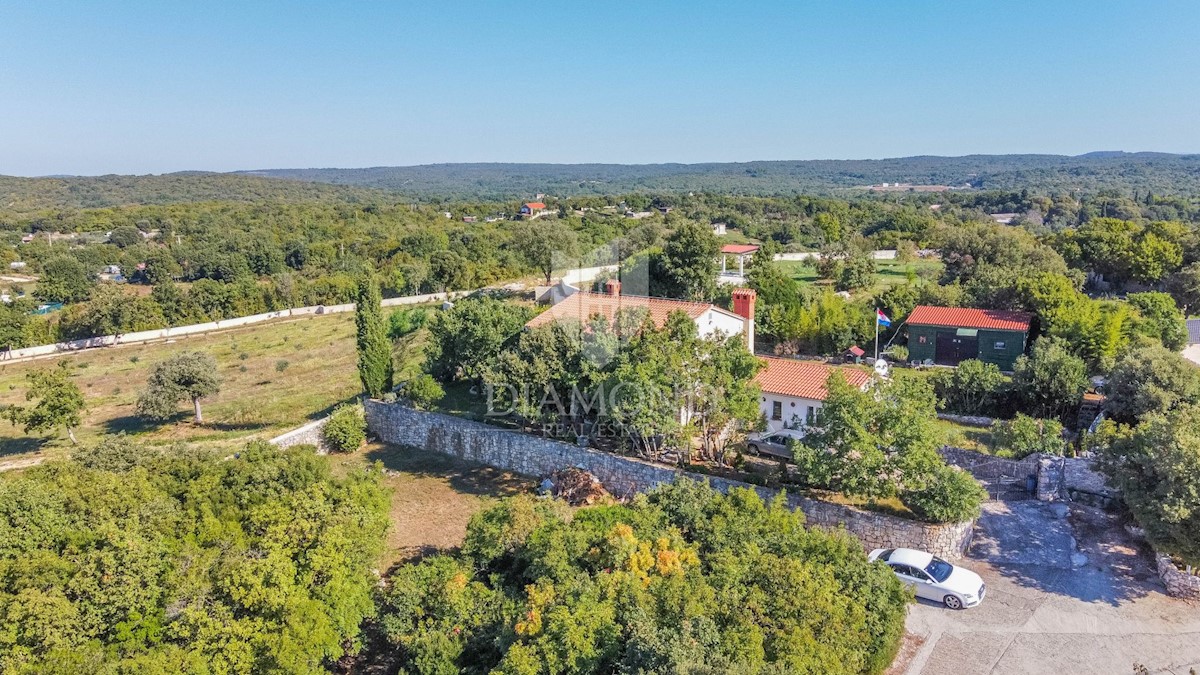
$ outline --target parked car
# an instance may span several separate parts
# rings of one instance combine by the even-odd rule
[[[803,434],[795,430],[781,430],[774,432],[768,432],[760,434],[752,434],[747,441],[747,451],[753,455],[769,455],[786,459],[792,459],[792,453],[788,443],[792,441],[797,441],[803,438]]]
[[[942,603],[948,608],[957,610],[978,605],[985,596],[986,586],[980,577],[975,573],[947,562],[927,552],[904,548],[890,549],[876,549],[867,556],[870,561],[881,561],[887,564],[902,582],[914,589],[916,596]]]

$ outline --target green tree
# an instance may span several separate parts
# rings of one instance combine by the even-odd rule
[[[1152,233],[1148,233],[1143,235],[1134,248],[1130,264],[1132,279],[1148,284],[1156,284],[1166,276],[1179,268],[1183,260],[1182,248],[1176,243],[1162,238]]]
[[[936,400],[931,385],[920,379],[903,379],[880,383],[867,392],[850,385],[841,373],[835,372],[829,377],[825,401],[800,444],[793,449],[798,476],[805,484],[874,499],[893,496],[926,482],[929,473],[944,463],[937,453]]]
[[[1167,289],[1185,315],[1200,306],[1200,262],[1193,262],[1168,277],[1165,284]]]
[[[1039,418],[1060,418],[1076,409],[1088,386],[1087,369],[1083,360],[1073,354],[1064,340],[1054,337],[1043,337],[1035,342],[1029,355],[1020,355],[1014,364],[1013,385],[1014,392],[1024,408]]]
[[[10,406],[2,410],[4,417],[15,425],[22,425],[26,434],[64,428],[73,445],[77,443],[74,431],[82,422],[82,413],[85,408],[84,396],[78,386],[70,380],[70,370],[67,362],[60,362],[56,367],[44,370],[37,370],[27,373],[28,388],[25,397],[26,401],[37,401],[32,407]]]
[[[875,281],[876,266],[873,256],[868,252],[855,252],[843,261],[837,273],[836,288],[841,291],[854,291],[867,289],[874,285]]]
[[[429,278],[442,293],[451,290],[464,288],[469,278],[469,271],[467,267],[467,261],[457,253],[447,250],[434,252],[430,258]]]
[[[1177,308],[1174,300],[1169,294],[1160,292],[1128,293],[1127,300],[1138,312],[1137,328],[1140,333],[1158,339],[1166,347],[1174,351],[1182,350],[1187,341],[1187,329],[1183,314]]]
[[[578,255],[578,235],[564,222],[557,219],[542,218],[526,222],[515,234],[512,241],[513,247],[526,262],[544,276],[545,282],[549,285],[556,262],[559,266],[569,265]]]
[[[120,248],[126,248],[142,243],[144,239],[141,233],[136,227],[128,225],[113,227],[109,234],[109,242]]]
[[[84,264],[72,256],[60,255],[46,261],[42,266],[42,271],[34,292],[35,297],[42,301],[67,303],[85,300],[90,294],[93,287],[93,279]]]
[[[429,322],[430,340],[427,346],[427,371],[442,382],[451,382],[462,376],[475,381],[481,376],[483,369],[500,350],[505,343],[519,333],[532,316],[530,309],[523,306],[505,303],[489,296],[464,298],[448,310],[435,313]]]
[[[1147,344],[1131,350],[1119,359],[1106,381],[1104,389],[1106,396],[1104,407],[1110,417],[1120,422],[1134,423],[1151,413],[1168,411],[1179,406],[1200,403],[1200,368],[1176,353],[1156,344]]]
[[[28,302],[23,302],[18,300],[10,303],[0,303],[0,352],[9,349],[18,349],[29,345],[26,339],[26,332],[31,321],[29,312],[31,308]]]
[[[1145,530],[1148,539],[1158,551],[1176,556],[1189,566],[1200,566],[1200,474],[1200,406],[1184,405],[1168,411],[1156,411],[1149,414],[1135,428],[1122,427],[1106,422],[1099,435],[1098,456],[1100,468],[1120,491],[1132,515]]]
[[[138,415],[153,420],[166,420],[175,413],[180,402],[187,399],[192,403],[195,423],[203,423],[200,401],[219,392],[221,382],[218,374],[216,360],[210,355],[202,352],[192,351],[178,353],[155,365],[148,380],[147,387],[138,397],[136,408]]]
[[[1019,412],[1012,421],[997,421],[992,428],[996,447],[1000,448],[1000,453],[1020,459],[1034,453],[1041,453],[1061,456],[1066,453],[1067,444],[1063,437],[1063,426],[1059,421],[1052,419],[1037,419]]]
[[[711,300],[715,293],[717,272],[717,258],[721,245],[710,228],[693,221],[683,223],[668,237],[658,264],[657,275],[662,285],[663,294],[669,297],[696,301]]]
[[[960,362],[957,368],[937,372],[931,380],[943,410],[966,415],[998,415],[997,408],[1008,388],[1009,380],[1004,376],[996,365],[975,359],[970,359]]]
[[[393,371],[392,346],[383,317],[381,294],[378,281],[373,275],[365,274],[359,278],[357,286],[355,314],[357,361],[358,373],[365,393],[372,398],[378,398],[393,389]]]

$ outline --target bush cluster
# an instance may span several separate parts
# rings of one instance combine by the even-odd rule
[[[358,449],[366,440],[366,423],[362,407],[356,404],[344,404],[337,407],[329,417],[322,429],[322,438],[335,452],[352,452]]]

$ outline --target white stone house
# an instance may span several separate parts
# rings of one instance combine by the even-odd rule
[[[767,366],[754,378],[761,390],[760,401],[760,410],[765,418],[770,432],[786,429],[803,429],[814,420],[827,396],[826,384],[830,375],[839,371],[851,385],[864,389],[869,385],[871,377],[868,372],[857,368],[829,366],[823,363],[786,358],[768,357],[762,359]]]

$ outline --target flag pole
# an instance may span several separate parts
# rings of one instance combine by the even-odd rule
[[[875,330],[875,361],[878,361],[879,357],[879,311],[876,307],[876,314],[874,318]]]

